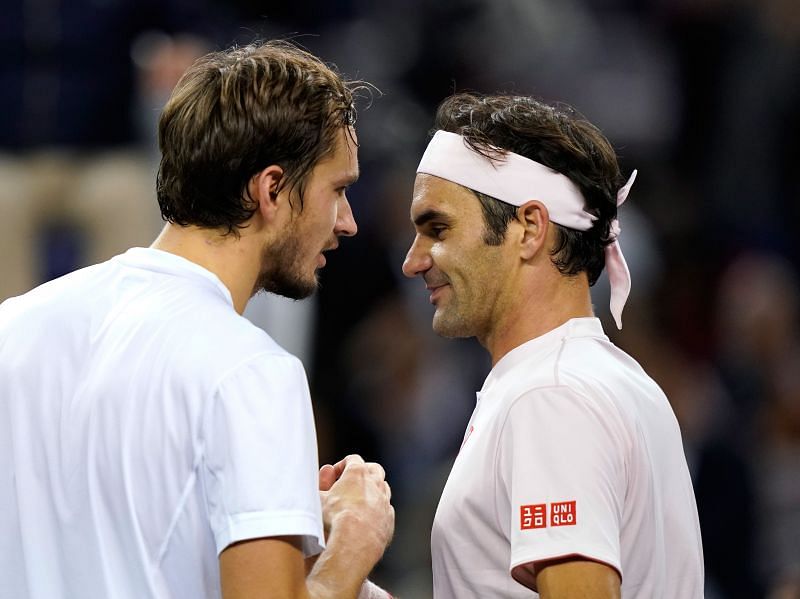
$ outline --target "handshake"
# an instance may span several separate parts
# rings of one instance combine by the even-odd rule
[[[376,463],[366,463],[359,455],[350,455],[334,465],[325,464],[319,471],[319,484],[327,548],[320,554],[307,560],[309,590],[313,589],[314,581],[324,579],[333,571],[347,572],[347,578],[352,578],[356,591],[361,587],[360,597],[392,597],[387,593],[380,591],[370,583],[363,582],[380,559],[394,534],[395,512],[390,502],[392,490],[386,481],[384,468]]]

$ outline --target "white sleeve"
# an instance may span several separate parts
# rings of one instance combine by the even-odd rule
[[[248,539],[283,535],[302,536],[304,554],[309,555],[319,553],[325,545],[318,487],[318,461],[315,429],[308,386],[304,370],[299,360],[291,355],[262,354],[233,369],[218,385],[205,425],[204,461],[200,473],[206,496],[208,513],[218,552],[234,542]]]
[[[500,496],[510,501],[511,573],[518,566],[573,555],[581,556],[613,566],[621,575],[620,540],[621,517],[626,486],[624,436],[612,406],[578,394],[565,386],[528,391],[511,405],[502,431],[498,457]]]

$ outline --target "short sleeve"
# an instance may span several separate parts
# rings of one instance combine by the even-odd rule
[[[204,462],[200,470],[206,497],[208,513],[218,553],[234,542],[256,538],[287,535],[303,537],[303,549],[306,556],[321,552],[324,542],[318,484],[318,465],[316,437],[308,385],[304,370],[298,359],[289,355],[262,354],[235,368],[218,385],[205,425]]]
[[[530,391],[516,400],[510,407],[502,432],[498,456],[500,495],[510,503],[511,559],[509,572],[518,566],[573,555],[578,555],[613,566],[621,575],[620,530],[625,488],[625,440],[612,406],[581,395],[564,386]]]

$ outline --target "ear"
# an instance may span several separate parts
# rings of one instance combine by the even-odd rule
[[[285,200],[284,193],[278,194],[279,184],[284,175],[283,169],[277,165],[271,165],[253,175],[248,184],[248,192],[256,210],[253,216],[265,223],[272,223]]]
[[[550,222],[547,208],[539,201],[534,200],[526,203],[519,207],[517,212],[518,216],[518,221],[522,227],[522,237],[520,243],[520,256],[525,260],[531,260],[545,245]]]

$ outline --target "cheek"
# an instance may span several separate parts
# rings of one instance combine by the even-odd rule
[[[441,241],[437,241],[432,244],[429,251],[431,257],[435,265],[441,270],[456,275],[461,272],[462,277],[469,281],[478,261],[481,257],[474,247],[460,243],[456,243],[456,240],[450,240],[446,239]]]
[[[433,261],[437,266],[441,267],[447,264],[452,265],[454,256],[452,254],[452,250],[442,242],[434,242],[430,247],[428,251]]]
[[[335,226],[336,218],[336,211],[324,211],[320,210],[311,223],[309,221],[309,226],[306,232],[307,238],[312,239],[321,240],[319,239],[327,240],[330,236]]]
[[[321,212],[318,224],[318,229],[328,235],[333,231],[336,225],[338,214],[337,203],[332,201],[330,209]]]

